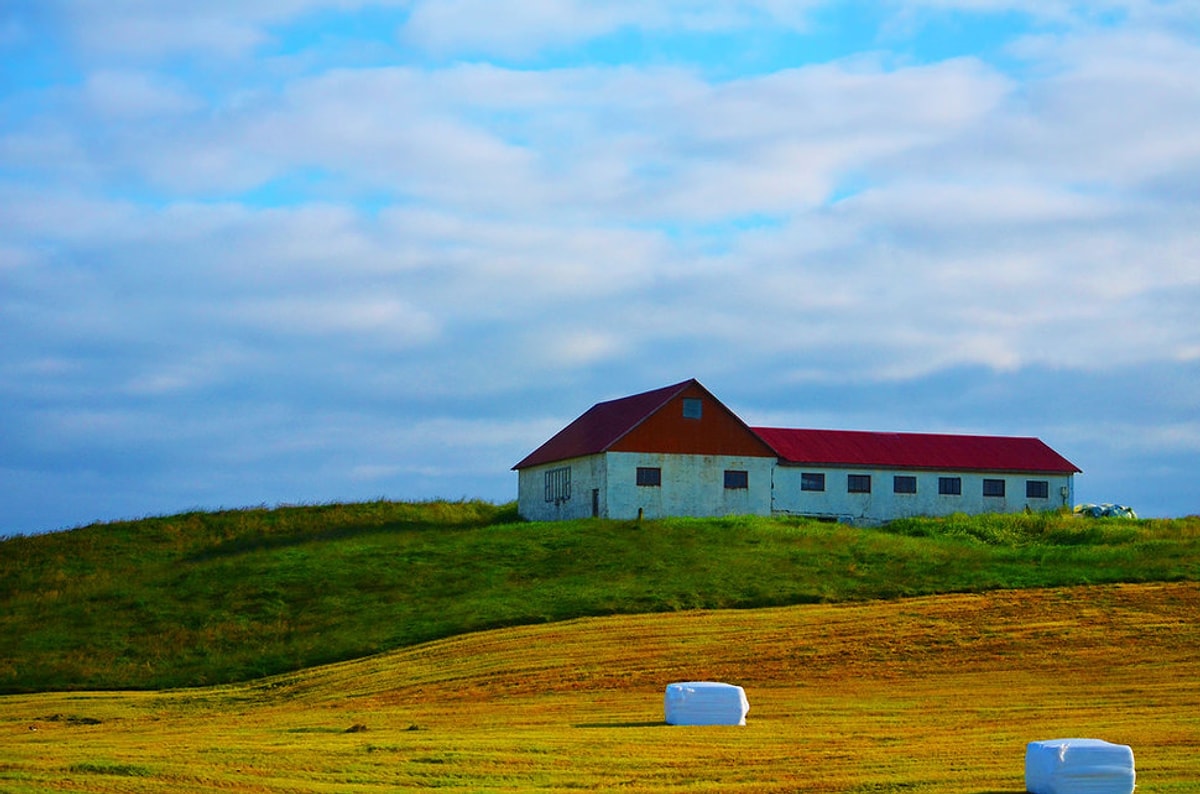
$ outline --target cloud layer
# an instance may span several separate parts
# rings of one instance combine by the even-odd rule
[[[852,23],[821,2],[523,3],[331,1],[208,3],[199,12],[132,0],[105,6],[63,0],[0,11],[0,54],[5,60],[0,129],[0,475],[13,488],[0,511],[0,532],[33,531],[98,519],[209,506],[376,497],[513,497],[512,463],[592,402],[697,376],[751,422],[1040,435],[1083,468],[1081,497],[1131,502],[1148,514],[1196,512],[1186,474],[1200,459],[1200,324],[1200,136],[1200,15],[1186,3],[926,2],[863,4]]]

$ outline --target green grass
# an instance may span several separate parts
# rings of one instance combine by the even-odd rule
[[[589,616],[882,599],[928,594],[1045,586],[1200,579],[1200,517],[1165,521],[1089,520],[1054,514],[904,520],[881,529],[860,529],[801,520],[745,517],[628,522],[593,520],[556,523],[520,523],[513,506],[476,502],[376,503],[222,511],[110,523],[0,542],[0,692],[122,688],[154,689],[247,680],[484,629]]]

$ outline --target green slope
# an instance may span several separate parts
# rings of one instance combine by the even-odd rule
[[[0,542],[0,691],[177,687],[248,679],[481,629],[593,615],[887,598],[932,593],[1108,582],[1200,579],[1200,518],[1159,521],[1086,520],[1051,514],[904,521],[872,531],[794,519],[735,518],[624,522],[593,520],[552,524],[517,522],[513,506],[471,501],[412,503],[385,502],[200,513],[106,524]]]

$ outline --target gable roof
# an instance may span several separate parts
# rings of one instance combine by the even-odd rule
[[[722,425],[749,442],[756,451],[747,454],[774,454],[783,465],[814,465],[881,468],[1078,474],[1081,470],[1036,437],[1018,437],[749,427],[693,378],[669,386],[596,404],[516,464],[514,470],[615,450],[645,448],[648,434],[654,437],[652,448],[658,451],[697,451],[693,449],[671,450],[660,432],[653,432],[663,417],[647,422],[671,402],[686,393],[707,398],[728,418]]]
[[[597,403],[514,466],[517,470],[548,463],[610,451],[647,451],[712,454],[715,450],[731,450],[727,454],[744,454],[760,456],[774,456],[773,450],[738,417],[718,400],[694,378],[673,385],[618,399]],[[689,420],[663,415],[663,408],[684,396],[701,398],[712,406],[694,426]],[[679,427],[681,421],[690,425],[686,428]]]
[[[751,428],[776,452],[782,463],[795,464],[978,471],[1076,473],[1082,471],[1037,438],[913,433],[893,433],[858,431],[764,428]]]
[[[598,403],[565,427],[512,468],[519,469],[565,459],[600,453],[604,451],[674,397],[697,381],[693,379],[669,386],[626,397]]]

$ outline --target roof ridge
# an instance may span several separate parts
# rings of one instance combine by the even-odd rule
[[[830,434],[835,433],[842,433],[868,435],[891,435],[932,436],[958,438],[990,438],[1042,440],[1035,436],[1021,435],[1002,435],[985,433],[967,432],[927,431],[891,430],[887,431],[837,428],[798,428],[774,426],[750,426],[753,431],[805,432]]]

